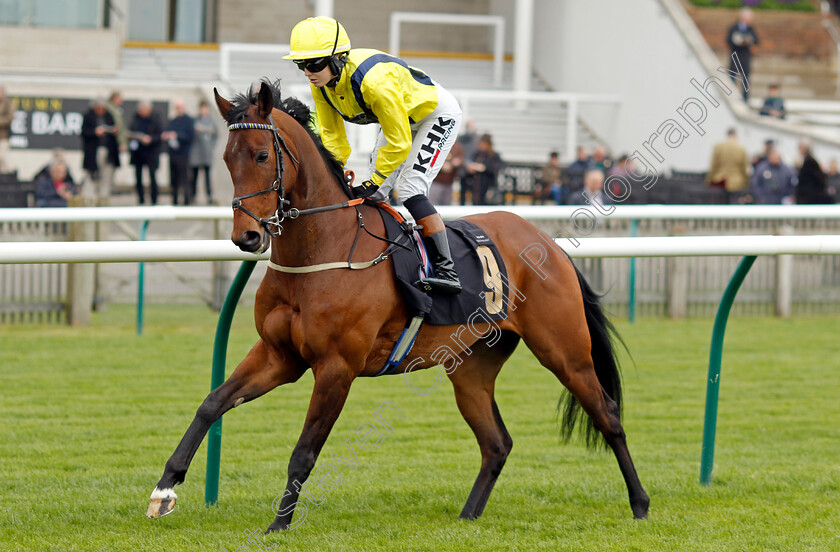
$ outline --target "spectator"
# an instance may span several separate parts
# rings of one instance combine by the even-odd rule
[[[65,152],[62,148],[54,148],[52,151],[52,155],[48,161],[34,177],[32,181],[36,181],[43,176],[49,176],[50,169],[54,164],[59,163],[65,165],[66,171],[66,181],[75,185],[74,179],[67,166],[67,162]]]
[[[169,121],[165,132],[161,134],[161,139],[166,141],[169,156],[170,182],[173,205],[177,205],[181,196],[184,205],[189,205],[193,201],[189,171],[190,152],[195,132],[195,126],[192,117],[186,114],[185,102],[179,98],[173,102],[175,117]]]
[[[214,151],[218,133],[216,125],[210,115],[208,103],[203,99],[199,105],[199,113],[194,122],[195,135],[190,154],[190,165],[192,170],[191,189],[191,196],[195,199],[198,186],[199,173],[203,170],[207,200],[207,204],[212,204],[211,168],[213,163]]]
[[[799,171],[795,196],[797,204],[829,204],[834,202],[828,194],[826,176],[819,164],[812,155],[811,148],[811,143],[809,139],[805,138],[799,141],[799,151],[803,158],[802,164]]]
[[[780,154],[773,148],[768,154],[767,158],[758,164],[752,176],[750,188],[753,203],[765,205],[793,204],[796,185],[796,176],[792,168],[782,162]]]
[[[828,192],[831,197],[833,202],[837,202],[840,201],[838,197],[838,191],[840,191],[840,170],[838,170],[838,163],[836,159],[831,159],[828,166],[826,173]]]
[[[36,181],[35,190],[35,198],[37,207],[67,207],[69,200],[78,193],[76,186],[67,180],[67,168],[64,163],[58,162],[51,166],[48,174],[41,175]]]
[[[595,168],[599,169],[605,173],[608,173],[613,166],[613,160],[607,155],[606,150],[603,146],[599,145],[594,148],[591,161]]]
[[[732,127],[728,132],[728,139],[715,145],[709,171],[706,176],[706,183],[711,187],[724,188],[726,203],[730,202],[733,194],[742,190],[748,186],[747,164],[748,164],[746,151],[737,139],[737,131]]]
[[[431,186],[429,194],[429,199],[433,205],[450,205],[452,202],[452,190],[454,181],[458,174],[463,163],[463,148],[460,142],[456,141],[452,148],[449,152],[438,174],[435,178]]]
[[[123,108],[123,99],[120,91],[113,91],[110,96],[106,108],[111,115],[114,121],[114,125],[117,130],[116,134],[119,152],[123,152],[128,150],[128,141]]]
[[[534,203],[538,201],[542,203],[549,198],[559,205],[565,202],[564,191],[562,184],[562,170],[559,159],[559,153],[555,151],[550,152],[548,162],[541,169],[540,176],[534,196]]]
[[[117,136],[117,128],[114,124],[114,119],[108,110],[104,99],[95,99],[83,118],[81,133],[83,150],[83,167],[89,177],[82,190],[84,195],[97,198],[98,205],[109,205],[115,170],[120,164]]]
[[[622,154],[616,161],[611,169],[606,173],[612,176],[617,176],[624,177],[628,175],[631,169],[632,164],[627,154]],[[594,166],[590,168],[598,168]]]
[[[616,176],[621,178],[618,180],[613,180],[610,185],[610,189],[604,189],[604,192],[611,198],[619,198],[626,199],[625,195],[627,192],[623,187],[621,183],[633,180],[633,178],[629,176],[632,171],[635,175],[634,164],[630,157],[626,154],[622,154],[615,162],[610,170],[605,172],[607,176]]]
[[[4,86],[0,85],[0,173],[7,173],[12,171],[12,167],[9,163],[9,154],[10,148],[9,141],[11,130],[11,125],[14,115],[14,110],[12,105],[11,98],[7,97]]]
[[[138,106],[137,111],[129,127],[129,149],[131,153],[131,162],[135,167],[136,189],[140,205],[145,204],[145,196],[142,178],[143,167],[146,167],[149,173],[150,182],[151,204],[157,206],[158,194],[158,187],[156,177],[156,171],[158,166],[161,135],[161,126],[157,116],[152,110],[152,103],[143,100]]]
[[[502,166],[501,157],[493,150],[492,137],[488,134],[483,134],[479,140],[477,149],[467,167],[467,172],[472,176],[471,180],[473,187],[473,205],[485,205],[488,201],[488,196],[493,197],[498,193],[497,186],[497,178]]]
[[[751,57],[753,52],[753,48],[758,45],[759,41],[755,30],[752,26],[753,16],[752,10],[748,8],[742,8],[739,13],[739,20],[731,26],[727,35],[727,44],[731,50],[731,54],[735,56],[740,64],[745,80],[742,84],[744,101],[747,101],[748,97],[749,77],[751,69]],[[730,55],[730,70],[733,74],[737,74],[741,73]],[[733,81],[738,84],[734,76]]]
[[[457,142],[461,144],[463,159],[468,161],[471,160],[477,149],[479,137],[477,132],[475,123],[471,118],[465,122],[465,131],[458,137]],[[467,163],[462,163],[459,173],[460,181],[460,188],[459,197],[461,206],[466,204],[466,194],[468,189],[472,189],[474,177],[467,170]]]
[[[836,159],[832,158],[829,163],[825,171],[827,178],[831,179],[840,176],[840,169],[838,169],[838,163]]]
[[[583,204],[598,204],[603,205],[610,204],[611,201],[604,192],[605,173],[599,169],[591,168],[584,175],[584,189],[575,197],[573,197],[571,203],[580,205]]]
[[[783,100],[780,95],[780,89],[778,84],[770,84],[768,91],[768,95],[765,99],[762,107],[759,111],[760,115],[774,117],[774,118],[785,119],[786,113]]]
[[[766,160],[769,154],[775,147],[775,142],[771,139],[767,139],[764,143],[764,149],[758,154],[754,157],[751,163],[754,169],[761,162]]]
[[[585,172],[593,167],[593,163],[586,147],[581,145],[577,149],[577,157],[575,161],[570,164],[566,171],[568,190],[569,195],[576,195],[584,189],[584,176]]]

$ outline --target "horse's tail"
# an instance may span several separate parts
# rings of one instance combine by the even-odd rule
[[[600,296],[594,292],[579,270],[575,267],[583,300],[586,320],[591,340],[591,355],[597,377],[604,391],[616,404],[620,417],[622,402],[622,388],[619,364],[614,347],[614,339],[623,343],[612,323],[608,320],[600,304]],[[566,442],[570,439],[580,418],[585,418],[586,426],[581,428],[587,447],[592,448],[606,444],[602,434],[595,428],[593,420],[583,411],[577,399],[567,389],[561,397],[558,406],[558,414],[562,420],[561,435]]]

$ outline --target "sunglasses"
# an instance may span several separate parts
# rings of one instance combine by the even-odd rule
[[[294,60],[294,62],[301,71],[305,71],[307,70],[312,73],[316,73],[321,71],[326,68],[330,60],[329,56],[321,58],[300,60]]]

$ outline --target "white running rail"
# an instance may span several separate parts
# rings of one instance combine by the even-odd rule
[[[635,237],[619,238],[580,238],[578,247],[564,249],[568,255],[575,258],[701,256],[729,256],[794,254],[827,255],[840,254],[840,235],[780,236],[750,236]],[[57,242],[23,243],[0,243],[0,264],[67,263],[207,261],[264,260],[269,258],[269,252],[258,255],[241,251],[229,240],[163,240],[165,241]],[[538,247],[545,244],[535,235],[533,246]],[[534,263],[533,257],[529,255],[523,262]],[[555,239],[557,245],[566,245],[562,239]]]
[[[443,217],[448,220],[472,215],[499,211],[510,212],[528,220],[568,220],[582,209],[586,210],[598,219],[633,220],[713,219],[730,220],[737,219],[766,220],[770,219],[791,220],[840,219],[840,204],[832,205],[790,205],[751,206],[731,205],[649,205],[605,206],[609,215],[589,206],[442,206],[436,207]],[[18,222],[79,222],[207,220],[232,220],[233,212],[230,207],[178,206],[156,206],[152,207],[89,207],[67,208],[0,208],[0,223]],[[400,207],[403,213],[407,215],[407,211]]]

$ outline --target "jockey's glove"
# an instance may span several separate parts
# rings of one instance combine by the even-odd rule
[[[377,192],[379,188],[379,185],[374,184],[371,180],[367,180],[358,186],[353,187],[352,191],[355,198],[367,198],[371,196]]]

